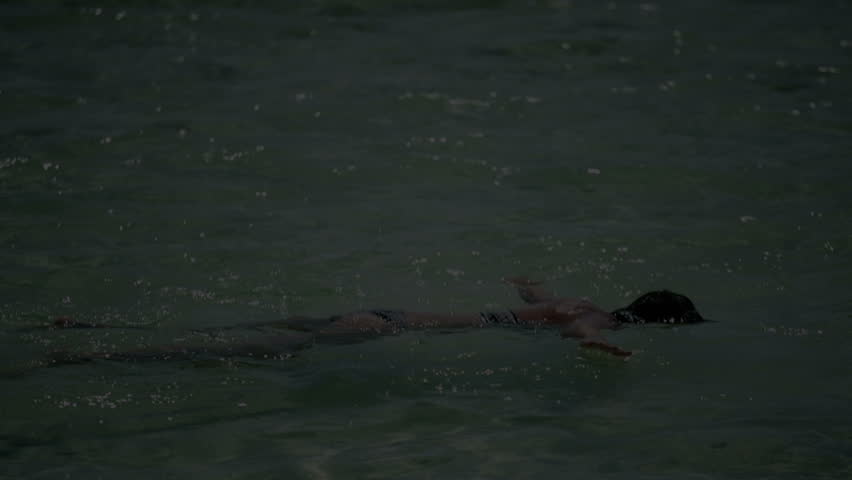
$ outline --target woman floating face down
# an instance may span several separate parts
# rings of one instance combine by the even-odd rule
[[[526,306],[517,309],[488,311],[464,314],[451,314],[416,312],[400,310],[365,310],[324,318],[292,317],[283,320],[205,329],[206,332],[236,329],[252,329],[263,328],[264,332],[273,331],[263,341],[245,344],[196,348],[181,346],[161,346],[126,352],[75,354],[57,352],[52,355],[53,364],[77,363],[94,359],[133,360],[155,360],[190,358],[202,355],[267,357],[282,356],[316,342],[358,341],[367,336],[394,334],[410,329],[444,329],[498,326],[541,327],[559,329],[563,338],[576,338],[582,347],[599,350],[621,357],[628,357],[633,353],[611,344],[603,337],[602,330],[615,330],[631,324],[659,323],[666,324],[691,324],[707,321],[699,313],[690,298],[667,290],[654,291],[644,294],[627,306],[611,312],[603,310],[586,299],[566,298],[557,297],[537,283],[522,276],[504,279],[516,288]],[[51,328],[121,328],[104,325],[77,322],[67,317],[55,320]]]

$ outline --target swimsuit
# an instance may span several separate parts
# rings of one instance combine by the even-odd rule
[[[378,309],[374,310],[369,310],[366,312],[377,316],[384,320],[388,323],[393,324],[397,326],[401,326],[405,320],[406,315],[404,311],[396,310],[387,310]]]
[[[521,323],[516,314],[510,310],[504,311],[488,311],[480,312],[479,315],[482,325],[495,324],[519,325]],[[369,310],[368,313],[378,316],[388,323],[401,326],[405,320],[406,314],[404,311],[394,310]]]
[[[522,323],[514,312],[510,310],[500,311],[495,312],[491,311],[479,312],[480,320],[483,326],[490,324],[499,324],[518,325]]]
[[[508,310],[502,311],[484,311],[479,313],[480,323],[484,326],[495,324],[506,325],[522,325],[521,321],[513,311]],[[366,313],[377,316],[387,323],[397,327],[403,327],[406,320],[406,312],[398,310],[374,309],[363,311]],[[342,317],[338,315],[330,318],[331,323],[338,320]]]

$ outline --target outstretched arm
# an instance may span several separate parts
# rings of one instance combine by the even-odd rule
[[[533,304],[551,301],[557,299],[552,291],[541,286],[543,282],[539,281],[534,281],[524,276],[517,277],[509,277],[502,279],[509,284],[515,286],[521,299],[528,304]]]
[[[607,314],[598,312],[590,312],[564,327],[561,333],[563,338],[575,338],[579,340],[581,347],[603,351],[616,356],[625,357],[631,356],[632,352],[620,348],[607,342],[601,332],[602,326],[607,325],[610,320],[603,317]]]

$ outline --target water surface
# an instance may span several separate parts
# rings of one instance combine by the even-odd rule
[[[848,478],[852,445],[852,398],[850,332],[852,123],[849,2],[743,1],[630,2],[400,1],[364,0],[345,2],[126,2],[119,9],[74,2],[3,2],[0,11],[0,329],[4,421],[0,425],[1,476],[9,478],[544,478],[574,474],[589,478]],[[613,343],[638,352],[626,362],[583,352],[551,331],[471,331],[451,335],[417,332],[346,346],[319,345],[286,359],[217,359],[137,364],[102,362],[57,368],[42,368],[49,351],[116,351],[150,345],[232,343],[260,339],[269,332],[235,331],[215,339],[186,330],[377,307],[464,312],[519,304],[499,278],[507,274],[525,274],[546,280],[563,295],[588,296],[605,308],[621,307],[643,291],[664,287],[688,294],[714,323],[690,328],[632,328],[609,335]],[[83,331],[22,331],[60,316],[140,329]]]

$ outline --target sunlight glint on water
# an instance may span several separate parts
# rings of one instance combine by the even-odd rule
[[[5,475],[18,478],[229,476],[240,478],[542,478],[573,473],[584,478],[847,478],[850,443],[849,332],[850,138],[848,5],[793,2],[426,2],[377,0],[305,2],[131,2],[119,7],[78,6],[73,2],[4,2],[0,10],[0,324],[4,420],[0,440]],[[319,345],[283,356],[140,363],[100,362],[44,369],[49,352],[116,352],[170,345],[209,349],[275,339],[275,329],[236,329],[212,333],[204,328],[380,307],[462,312],[518,306],[520,300],[499,278],[520,273],[547,281],[562,295],[587,296],[606,309],[621,307],[646,290],[668,288],[688,294],[714,323],[699,326],[629,328],[609,335],[612,341],[637,353],[627,362],[585,351],[551,331],[486,330],[448,335],[416,332],[350,345]],[[33,330],[61,317],[131,329]]]

